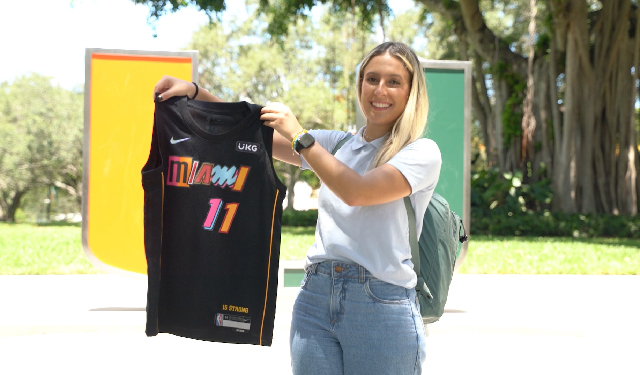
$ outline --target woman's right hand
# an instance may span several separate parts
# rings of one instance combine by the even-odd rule
[[[186,81],[173,77],[164,75],[157,83],[154,88],[154,101],[160,102],[175,96],[187,96],[192,98],[195,93],[196,89],[195,85],[191,82]]]

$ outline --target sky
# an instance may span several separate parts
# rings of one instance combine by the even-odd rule
[[[80,86],[84,83],[85,48],[92,48],[158,51],[175,51],[185,49],[194,31],[208,22],[207,16],[193,8],[187,8],[160,18],[155,25],[155,32],[148,22],[149,9],[144,5],[136,5],[130,0],[31,0],[4,2],[0,16],[0,82],[12,81],[17,77],[34,72],[51,77],[54,83],[68,89]],[[240,15],[245,14],[243,1],[227,0],[228,13]],[[415,5],[412,0],[393,0],[392,10],[397,13]]]

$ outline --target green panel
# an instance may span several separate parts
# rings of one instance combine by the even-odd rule
[[[452,211],[463,218],[464,154],[464,132],[465,128],[464,119],[464,85],[465,81],[464,70],[453,70],[424,68],[429,100],[429,114],[425,136],[435,141],[441,151],[442,159],[442,167],[439,180],[435,191],[446,199],[449,203]]]
[[[305,273],[304,269],[284,269],[284,287],[300,287],[302,281],[304,277]]]

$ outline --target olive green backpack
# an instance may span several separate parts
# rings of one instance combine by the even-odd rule
[[[451,211],[448,202],[437,193],[433,194],[424,216],[420,238],[417,237],[415,212],[408,195],[404,200],[409,222],[409,237],[414,268],[417,278],[416,290],[424,323],[432,323],[436,321],[443,315],[450,285],[453,275],[459,244],[467,241],[468,237],[462,221],[458,215]],[[347,133],[346,137],[339,142],[332,151],[334,155],[353,134]]]

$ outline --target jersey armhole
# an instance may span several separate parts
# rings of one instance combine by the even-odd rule
[[[147,161],[143,167],[141,172],[146,172],[151,171],[161,166],[162,164],[157,133],[157,127],[155,123],[154,124],[151,139],[151,143],[149,155]]]
[[[275,188],[282,191],[286,191],[286,187],[279,178],[275,169],[273,162],[272,150],[273,148],[273,139],[274,129],[264,125],[260,122],[260,130],[264,144],[265,150],[269,159],[270,171],[271,178]]]

